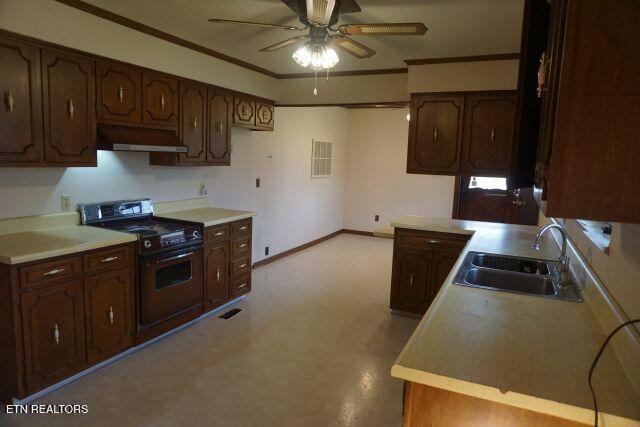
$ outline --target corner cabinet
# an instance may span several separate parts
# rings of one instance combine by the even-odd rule
[[[466,235],[403,229],[396,229],[394,235],[394,245],[390,305],[390,309],[395,310],[423,314],[431,304],[445,280],[449,275],[468,239]]]

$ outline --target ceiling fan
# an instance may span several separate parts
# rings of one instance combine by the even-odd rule
[[[428,28],[422,23],[384,23],[362,24],[346,24],[335,27],[338,22],[340,14],[362,11],[354,0],[281,0],[298,15],[301,26],[280,25],[265,23],[223,19],[209,19],[209,22],[251,25],[273,28],[278,28],[289,31],[307,32],[307,34],[296,36],[263,48],[259,52],[272,52],[286,47],[304,42],[303,46],[296,50],[292,56],[297,63],[304,67],[310,66],[314,71],[328,70],[337,64],[339,59],[334,47],[359,59],[363,59],[373,56],[376,52],[372,49],[350,38],[349,36],[368,35],[376,36],[389,35],[424,35]]]

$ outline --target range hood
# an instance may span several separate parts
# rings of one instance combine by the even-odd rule
[[[120,151],[157,152],[182,153],[187,152],[187,148],[178,138],[175,131],[166,129],[154,129],[112,125],[99,124],[97,131],[97,145],[99,150]]]

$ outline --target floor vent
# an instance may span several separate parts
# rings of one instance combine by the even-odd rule
[[[219,316],[219,318],[225,319],[225,320],[230,318],[241,312],[242,310],[238,308],[235,308],[224,313],[223,315]]]

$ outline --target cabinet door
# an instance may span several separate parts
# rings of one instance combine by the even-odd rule
[[[255,127],[255,102],[247,98],[240,96],[235,96],[233,115],[233,123],[237,125],[248,127]]]
[[[87,337],[87,358],[89,363],[96,363],[118,353],[132,345],[133,339],[133,293],[130,268],[123,268],[88,277],[85,280],[86,333]]]
[[[45,158],[46,162],[70,165],[96,165],[96,124],[95,101],[95,85],[92,61],[78,56],[42,49],[42,73],[44,117],[44,136]]]
[[[177,127],[178,123],[178,84],[177,80],[151,73],[144,72],[143,75],[143,123],[153,125],[158,125],[170,127]]]
[[[274,107],[275,106],[258,102],[256,104],[256,127],[266,130],[273,130],[274,126]]]
[[[180,86],[180,140],[187,146],[188,152],[179,154],[179,161],[182,163],[204,164],[206,157],[206,118],[207,90],[205,86],[186,82],[182,82]]]
[[[0,94],[2,98],[2,105],[0,109],[0,127],[2,134],[0,141],[0,162],[35,162],[43,160],[42,117],[40,63],[39,51],[37,47],[0,36]]]
[[[132,68],[120,65],[99,62],[96,64],[97,94],[96,111],[99,120],[133,123],[141,123],[142,112],[141,72]]]
[[[227,94],[210,89],[208,95],[208,103],[207,108],[208,120],[208,144],[206,158],[207,164],[230,165],[231,127],[230,129],[231,119],[230,118],[233,106],[233,99],[232,95]]]
[[[473,95],[466,98],[463,151],[463,172],[482,175],[508,176],[511,171],[513,147],[514,143],[515,106],[515,97],[513,93],[501,95]]]
[[[85,364],[85,338],[82,284],[80,280],[76,280],[23,293],[21,297],[21,308],[24,338],[26,388],[29,393],[35,392],[72,375]]]
[[[411,111],[407,166],[407,173],[442,174],[454,174],[460,171],[460,159],[464,106],[464,97],[438,96],[414,96],[412,100]]]
[[[430,302],[430,298],[432,291],[430,284],[432,277],[432,255],[431,251],[422,249],[399,247],[394,251],[391,304],[391,308],[397,310],[421,313],[425,312]]]
[[[228,242],[224,242],[205,247],[204,251],[205,275],[205,310],[209,310],[217,307],[221,305],[229,299],[229,280],[228,267],[229,263],[228,248]]]
[[[429,306],[434,299],[450,273],[458,259],[460,255],[460,251],[437,250],[433,252],[432,276],[430,281],[428,302]]]

